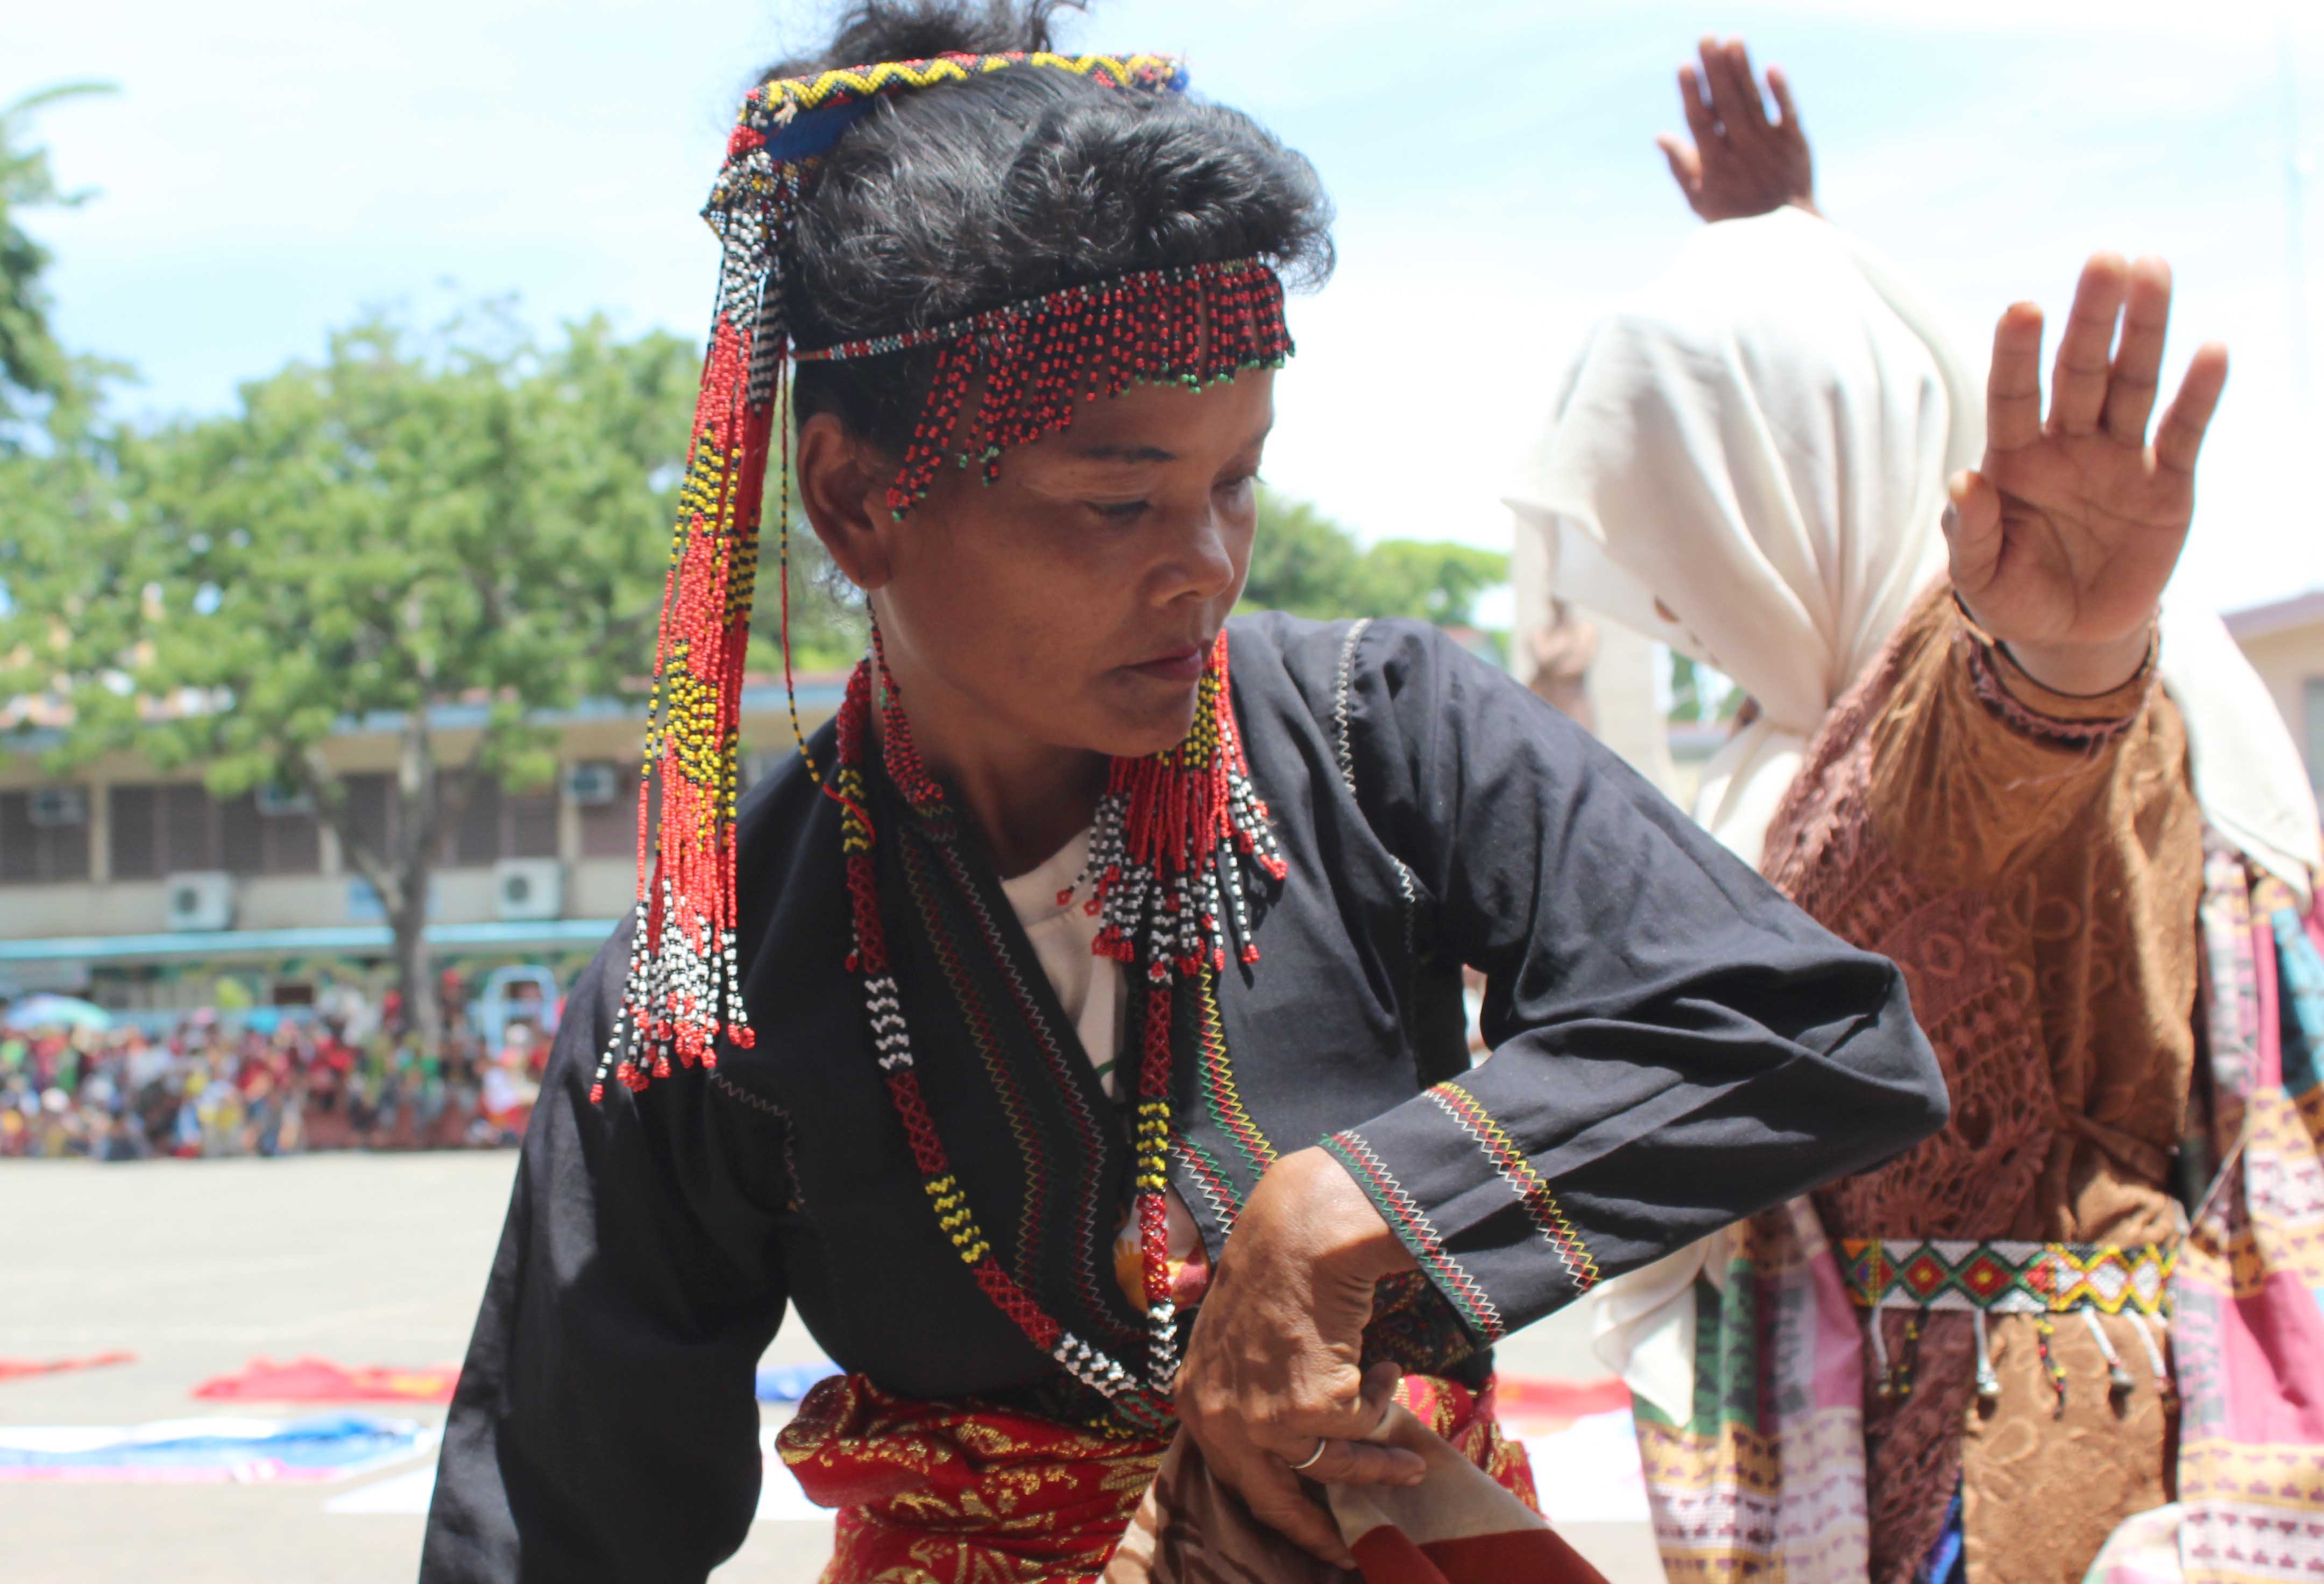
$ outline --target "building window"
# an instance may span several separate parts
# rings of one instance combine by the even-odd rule
[[[115,785],[109,789],[112,874],[115,879],[152,879],[175,873],[223,870],[242,875],[316,874],[320,868],[320,826],[314,812],[297,806],[270,812],[254,793],[221,802],[198,783]]]
[[[519,792],[509,792],[489,776],[470,777],[461,773],[447,773],[443,778],[443,795],[456,816],[446,836],[442,861],[455,866],[484,866],[505,858],[557,857],[558,794],[556,785]]]
[[[395,776],[385,773],[366,773],[343,776],[346,820],[352,838],[383,865],[394,862],[394,846],[400,828],[400,811]]]
[[[149,785],[115,785],[108,790],[111,873],[115,879],[150,879],[161,876],[160,787]]]
[[[2310,678],[2304,684],[2303,749],[2312,787],[2324,792],[2324,678]]]
[[[88,812],[85,788],[48,787],[0,793],[0,885],[86,881],[89,875]]]
[[[613,796],[607,801],[583,804],[579,810],[582,857],[587,858],[617,858],[635,860],[638,844],[638,795],[639,772],[634,765],[622,765],[619,771]],[[659,799],[650,819],[658,821]]]

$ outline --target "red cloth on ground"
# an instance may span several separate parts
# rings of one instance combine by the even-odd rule
[[[254,1358],[238,1374],[211,1378],[195,1388],[193,1395],[207,1400],[321,1402],[384,1401],[449,1403],[458,1372],[455,1366],[408,1368],[375,1366],[349,1368],[310,1356],[285,1365]]]
[[[131,1363],[136,1360],[135,1353],[121,1350],[113,1350],[89,1356],[51,1360],[30,1360],[0,1358],[0,1380]]]

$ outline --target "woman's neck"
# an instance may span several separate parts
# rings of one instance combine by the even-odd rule
[[[1031,741],[986,716],[972,700],[936,678],[908,674],[908,665],[891,659],[915,747],[928,772],[945,783],[982,834],[1001,878],[1012,878],[1039,866],[1092,822],[1105,787],[1111,764],[1101,753]]]

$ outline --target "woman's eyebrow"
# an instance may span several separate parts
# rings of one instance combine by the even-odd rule
[[[1098,441],[1072,449],[1071,454],[1075,459],[1084,460],[1149,464],[1167,464],[1180,460],[1179,453],[1148,443],[1139,443]],[[1259,429],[1240,448],[1247,450],[1263,444],[1272,431],[1272,418]]]
[[[1178,460],[1177,454],[1162,448],[1148,444],[1101,443],[1074,449],[1073,455],[1079,459],[1149,463],[1169,463]]]

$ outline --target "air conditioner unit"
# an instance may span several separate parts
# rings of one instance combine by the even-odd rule
[[[493,881],[496,917],[508,922],[554,920],[561,916],[564,906],[564,873],[562,864],[557,859],[503,859],[495,865]]]
[[[35,827],[66,827],[85,825],[88,821],[88,807],[86,789],[77,786],[47,786],[32,789],[28,800],[28,820]]]
[[[603,806],[617,801],[621,792],[621,778],[619,767],[612,762],[598,761],[576,764],[567,767],[565,775],[566,795],[577,806]]]
[[[171,931],[224,931],[233,928],[235,912],[235,876],[223,872],[189,872],[170,875],[165,881],[167,924]]]
[[[315,812],[316,805],[311,795],[302,791],[281,785],[262,785],[255,792],[255,804],[260,814],[273,817],[304,815]]]

